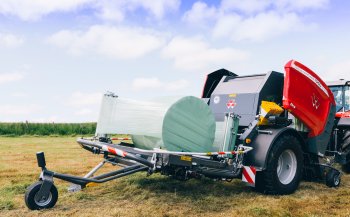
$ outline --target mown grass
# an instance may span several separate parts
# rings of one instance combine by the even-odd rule
[[[93,135],[96,130],[96,123],[31,123],[27,122],[17,123],[0,123],[0,136],[5,136],[12,137],[26,135],[48,136],[49,135],[57,136],[76,135]]]
[[[77,193],[68,193],[66,189],[70,184],[55,179],[55,184],[58,188],[59,194],[59,199],[54,209],[39,211],[30,211],[25,206],[23,198],[26,187],[37,180],[40,170],[37,166],[35,155],[36,151],[46,151],[47,168],[60,172],[78,175],[84,175],[101,160],[101,156],[93,155],[79,147],[75,142],[75,137],[22,137],[8,138],[0,137],[0,216],[304,216],[350,216],[350,190],[349,186],[350,180],[350,175],[343,175],[341,187],[337,189],[328,188],[321,183],[302,182],[298,191],[291,195],[285,196],[268,196],[257,193],[236,179],[232,183],[224,182],[219,182],[207,179],[182,182],[157,174],[147,177],[144,172],[132,175],[93,187],[85,189]],[[103,170],[116,169],[112,165]]]

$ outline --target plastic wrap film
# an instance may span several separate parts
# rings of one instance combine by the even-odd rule
[[[175,97],[161,98],[150,101],[148,101],[125,99],[106,94],[103,98],[96,131],[96,135],[113,134],[146,135],[152,137],[161,138],[162,130],[162,125],[164,116],[169,107],[181,97]]]
[[[151,101],[125,99],[117,97],[112,94],[107,94],[103,96],[96,132],[96,136],[102,136],[108,134],[129,134],[131,137],[135,146],[139,148],[146,149],[161,148],[179,151],[185,151],[184,147],[196,147],[191,144],[185,145],[178,143],[181,147],[174,147],[174,142],[182,142],[177,140],[173,142],[167,147],[164,146],[162,132],[163,134],[163,124],[165,116],[169,109],[173,105],[182,98],[178,96],[174,97],[167,97],[155,99]],[[197,140],[197,144],[204,142],[203,148],[194,148],[186,149],[186,151],[218,151],[223,141],[225,128],[225,122],[215,122],[210,109],[205,102],[198,98],[194,97],[186,97],[191,99],[187,101],[190,110],[187,111],[193,125],[188,130],[189,132],[193,128],[204,130],[202,133],[206,130],[210,131],[206,135],[204,140],[199,135],[194,132],[184,136],[191,140]],[[198,113],[198,109],[203,110],[199,112],[196,118],[190,113]],[[200,127],[204,123],[208,124],[204,127]],[[183,112],[186,112],[187,109],[185,105]]]
[[[151,150],[154,148],[165,148],[163,144],[163,142],[161,138],[149,136],[143,135],[131,135],[132,140],[135,146],[138,148],[149,150]]]
[[[224,142],[225,132],[226,126],[226,122],[216,122],[216,127],[214,143],[214,147],[215,151],[223,151],[219,149],[222,147],[222,146]]]
[[[192,96],[188,96],[179,100],[169,108],[163,120],[162,137],[165,148],[170,151],[202,152],[215,151],[213,147],[216,126],[215,122],[215,118],[209,106],[201,99]]]

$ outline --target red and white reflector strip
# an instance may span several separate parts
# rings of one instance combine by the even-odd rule
[[[131,138],[125,137],[121,138],[123,137],[117,137],[119,138],[114,138],[110,139],[112,140],[115,141],[113,140],[126,141],[131,140]]]
[[[243,166],[242,177],[242,181],[245,182],[249,183],[249,184],[254,186],[255,185],[256,169],[255,167],[249,166]]]
[[[105,145],[102,148],[103,151],[106,151],[110,153],[118,156],[125,157],[127,154],[127,152],[121,150]]]

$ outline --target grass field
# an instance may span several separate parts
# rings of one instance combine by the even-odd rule
[[[269,196],[258,194],[237,180],[230,183],[224,182],[217,182],[205,179],[201,180],[192,180],[185,182],[178,181],[155,174],[149,177],[144,173],[140,173],[102,184],[98,186],[85,189],[77,193],[68,193],[66,189],[70,184],[57,180],[54,184],[58,187],[59,195],[58,202],[53,209],[41,211],[29,211],[25,206],[23,198],[26,187],[36,181],[40,172],[36,162],[35,153],[40,150],[46,152],[47,167],[58,172],[84,175],[101,160],[101,156],[93,155],[79,147],[75,142],[75,137],[20,137],[10,138],[0,137],[0,216],[350,216],[350,175],[343,175],[340,189],[331,189],[320,183],[302,182],[297,192],[288,196]]]

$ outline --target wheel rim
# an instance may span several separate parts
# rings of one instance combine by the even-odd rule
[[[340,182],[339,175],[335,175],[334,178],[334,185],[337,186],[338,186]]]
[[[278,159],[277,174],[279,180],[282,184],[286,185],[290,183],[294,178],[296,173],[297,167],[297,161],[295,153],[291,150],[286,150],[282,152]]]
[[[52,198],[52,193],[50,192],[48,197],[47,198],[45,197],[38,198],[38,194],[37,192],[34,198],[34,202],[39,206],[43,207],[47,205],[51,202]]]

